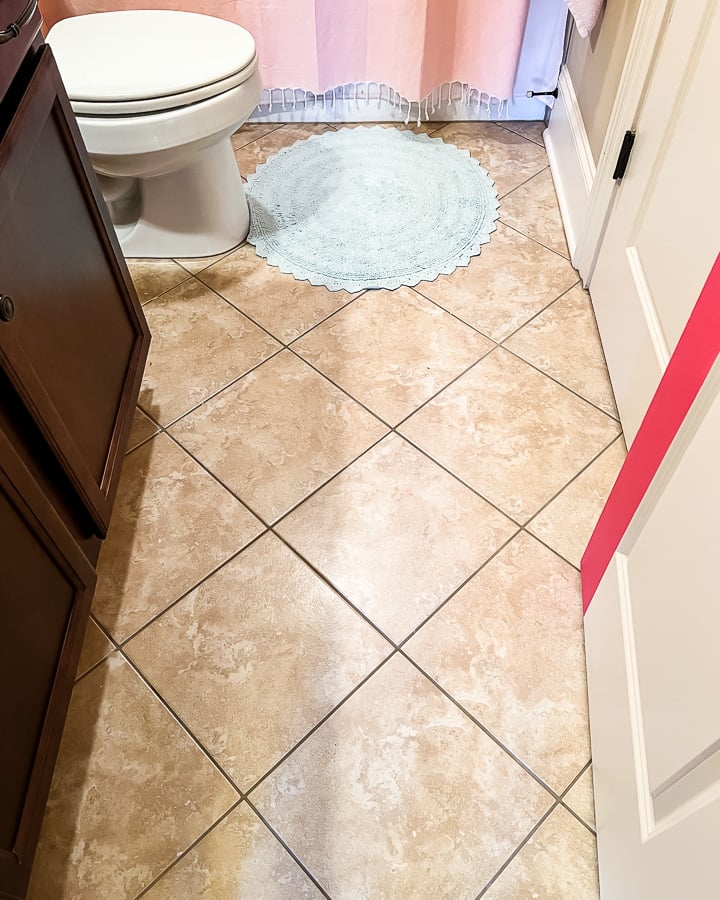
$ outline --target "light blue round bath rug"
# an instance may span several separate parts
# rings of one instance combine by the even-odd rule
[[[257,254],[293,277],[334,290],[392,289],[432,280],[468,263],[490,239],[498,214],[498,197],[491,177],[469,153],[439,139],[405,130],[375,126],[329,131],[283,149],[249,176],[247,190],[251,221],[248,241],[255,246]]]

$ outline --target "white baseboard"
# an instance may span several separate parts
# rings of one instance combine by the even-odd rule
[[[559,95],[552,111],[548,128],[543,134],[572,260],[575,264],[574,254],[587,217],[591,192],[596,173],[596,167],[572,82],[567,67],[562,68],[558,84]]]

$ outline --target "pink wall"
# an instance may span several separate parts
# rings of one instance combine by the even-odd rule
[[[40,4],[47,27],[68,16],[101,11],[127,9],[172,9],[205,13],[239,23],[254,35],[259,49],[262,77],[266,88],[300,88],[315,92],[328,90],[342,84],[369,81],[387,84],[408,100],[420,100],[441,84],[458,80],[502,100],[511,97],[530,0],[146,0],[41,0]]]

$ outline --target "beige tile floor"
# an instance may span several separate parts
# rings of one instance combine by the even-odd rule
[[[598,893],[578,567],[585,543],[626,454],[590,304],[571,266],[538,125],[462,124],[423,126],[471,151],[495,176],[501,197],[500,222],[491,242],[467,268],[412,289],[351,294],[312,287],[270,268],[247,244],[214,259],[129,262],[154,337],[109,537],[102,553],[98,586],[31,884],[31,900],[230,900],[266,898],[596,900]],[[245,176],[270,154],[327,126],[252,126],[234,136],[238,165]]]

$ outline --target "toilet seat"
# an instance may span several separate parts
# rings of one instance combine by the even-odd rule
[[[74,111],[81,116],[127,116],[168,111],[213,98],[250,80],[257,70],[257,57],[253,37],[240,26],[223,20],[198,14],[163,10],[128,10],[84,15],[63,20],[53,27],[47,37],[55,55]]]
[[[215,97],[242,84],[250,79],[257,70],[257,57],[255,57],[251,65],[232,76],[210,84],[177,94],[136,100],[114,101],[95,101],[70,99],[72,108],[76,115],[89,116],[127,116],[155,112],[164,112],[176,109]]]

